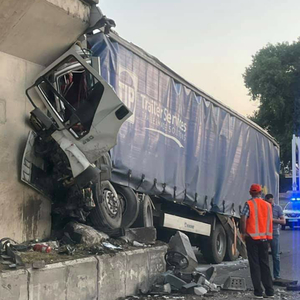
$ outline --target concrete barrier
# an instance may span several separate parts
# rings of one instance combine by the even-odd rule
[[[102,299],[109,300],[113,300],[130,295],[134,295],[138,293],[140,289],[146,289],[151,286],[156,276],[165,270],[164,254],[168,251],[166,246],[160,246],[151,248],[134,250],[126,252],[120,252],[113,255],[106,255],[91,257],[47,265],[42,269],[31,269],[12,271],[8,271],[4,273],[0,273],[0,300],[78,300],[98,300]]]
[[[28,272],[24,270],[19,270],[15,271],[10,271],[6,273],[0,273],[0,299],[3,300],[16,300],[14,299],[23,300],[28,300]]]
[[[103,299],[112,300],[117,299],[120,297],[125,297],[126,293],[126,284],[127,270],[126,265],[127,267],[126,260],[127,254],[123,253],[119,253],[114,256],[107,255],[99,256],[97,258],[99,263],[98,290],[98,300]]]

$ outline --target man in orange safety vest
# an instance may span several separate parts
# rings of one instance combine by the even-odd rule
[[[261,299],[264,297],[274,298],[274,292],[272,278],[269,266],[268,245],[268,241],[272,239],[273,226],[272,221],[273,218],[272,213],[272,206],[261,198],[262,187],[258,184],[252,184],[249,191],[252,198],[246,202],[241,214],[241,233],[244,234],[247,250],[251,276],[252,281],[254,288],[254,297]],[[263,295],[263,290],[261,284],[263,284],[265,291],[265,295]]]

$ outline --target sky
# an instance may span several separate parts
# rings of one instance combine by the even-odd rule
[[[105,15],[115,21],[117,25],[115,29],[121,37],[137,45],[156,57],[180,75],[213,97],[246,116],[251,115],[257,107],[258,103],[251,101],[244,83],[242,75],[251,63],[253,55],[260,49],[269,43],[290,42],[297,40],[300,35],[300,0],[294,0],[208,0],[117,0],[100,0],[100,8]]]

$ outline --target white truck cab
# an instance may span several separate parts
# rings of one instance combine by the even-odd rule
[[[21,180],[48,196],[63,201],[70,202],[69,209],[73,210],[74,214],[84,221],[89,212],[89,208],[97,208],[102,199],[99,195],[103,189],[103,181],[109,193],[105,192],[107,200],[103,212],[115,217],[120,214],[120,204],[115,190],[108,181],[111,169],[108,151],[116,144],[117,136],[120,127],[132,114],[116,94],[112,87],[106,82],[92,66],[93,59],[83,51],[84,58],[77,53],[73,47],[44,70],[38,77],[33,85],[26,90],[26,94],[34,107],[30,119],[33,130],[29,134],[23,157]],[[31,97],[32,88],[38,93],[42,105],[38,106]],[[120,227],[120,215],[117,223],[109,227]],[[101,184],[98,188],[95,183]]]

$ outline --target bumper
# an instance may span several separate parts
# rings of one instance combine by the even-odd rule
[[[286,225],[284,226],[291,226],[289,225],[294,226],[300,226],[300,218],[286,218]]]

